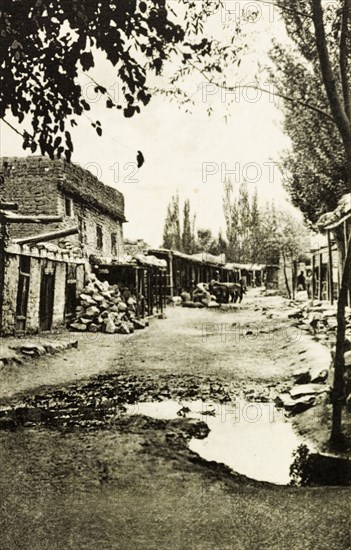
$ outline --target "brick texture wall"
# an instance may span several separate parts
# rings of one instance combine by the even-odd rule
[[[64,217],[63,222],[48,224],[9,224],[10,237],[17,238],[53,231],[79,224],[79,217],[84,223],[84,239],[88,254],[111,256],[111,234],[116,233],[118,255],[123,256],[123,237],[124,201],[123,195],[115,189],[105,185],[89,172],[80,167],[61,160],[52,161],[44,157],[6,158],[2,157],[0,165],[0,196],[2,200],[19,202],[19,213],[31,214],[59,215]],[[65,197],[71,198],[73,202],[73,216],[69,217],[65,215]],[[102,225],[103,243],[102,249],[97,248],[97,224]],[[69,238],[78,242],[79,236]]]
[[[63,216],[63,222],[59,225],[62,227],[80,226],[80,220],[82,220],[84,225],[82,235],[77,235],[70,237],[70,241],[81,242],[84,244],[87,255],[108,256],[112,256],[111,241],[111,235],[116,233],[117,241],[117,250],[118,256],[122,257],[124,253],[123,236],[123,227],[121,222],[102,212],[93,207],[88,206],[79,202],[76,198],[72,198],[72,209],[73,217],[65,216],[65,198],[71,196],[59,190],[58,195],[58,214]],[[97,225],[100,225],[102,229],[102,249],[98,248],[97,243]]]
[[[57,165],[51,164],[47,161],[42,161],[40,157],[15,159],[9,158],[2,158],[0,165],[0,198],[6,201],[16,201],[19,205],[19,212],[25,214],[34,214],[57,215]],[[43,232],[43,226],[30,224],[11,224],[9,227],[11,237],[19,237]],[[58,225],[54,225],[49,228],[58,229]]]

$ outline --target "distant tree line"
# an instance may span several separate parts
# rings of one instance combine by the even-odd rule
[[[196,214],[191,214],[191,208],[189,199],[184,200],[182,222],[180,219],[180,207],[178,193],[172,197],[168,206],[164,226],[162,246],[167,249],[176,250],[188,254],[192,254],[200,252],[206,252],[215,255],[219,255],[226,252],[227,244],[220,231],[216,238],[210,229],[204,228],[195,229],[196,219]]]
[[[226,180],[223,201],[224,214],[226,226],[227,248],[227,255],[228,261],[247,263],[279,264],[280,260],[287,261],[299,260],[309,248],[308,237],[308,232],[303,222],[298,219],[286,210],[277,210],[273,201],[266,203],[264,207],[259,206],[257,188],[250,198],[246,182],[240,184],[237,195],[234,195],[232,181]]]
[[[180,218],[180,207],[178,194],[173,196],[167,208],[163,237],[163,247],[191,254],[198,252],[206,252],[216,255],[225,254],[227,262],[279,264],[280,260],[287,264],[292,261],[302,259],[303,254],[309,249],[308,234],[305,224],[287,211],[277,210],[273,201],[263,207],[259,206],[257,189],[250,198],[246,182],[240,184],[237,195],[234,192],[231,180],[226,180],[223,198],[223,207],[226,232],[225,239],[220,230],[217,237],[213,235],[211,229],[205,228],[195,229],[196,215],[191,213],[190,200],[186,199],[183,206],[182,224]]]

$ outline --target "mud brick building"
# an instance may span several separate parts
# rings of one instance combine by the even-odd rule
[[[71,164],[63,160],[51,160],[44,157],[36,156],[24,158],[2,158],[0,165],[0,196],[2,200],[9,200],[17,202],[21,213],[31,215],[55,215],[62,216],[62,222],[45,225],[45,232],[54,231],[72,226],[78,226],[79,233],[69,238],[83,247],[86,256],[93,255],[103,256],[122,257],[124,253],[123,242],[123,224],[126,220],[124,214],[124,197],[120,192],[113,188],[104,184],[88,171],[77,165]],[[13,224],[10,228],[10,238],[16,239],[33,235],[44,232],[42,227],[25,224]]]
[[[90,173],[80,167],[61,160],[52,160],[42,157],[2,158],[0,162],[0,201],[2,205],[8,201],[15,204],[19,214],[10,212],[6,215],[1,211],[0,301],[0,330],[2,334],[25,333],[47,331],[66,324],[74,314],[77,296],[84,286],[84,274],[92,269],[88,258],[108,258],[117,264],[124,255],[123,239],[124,207],[124,197],[116,189],[106,186]],[[45,218],[45,224],[34,222],[34,217]]]

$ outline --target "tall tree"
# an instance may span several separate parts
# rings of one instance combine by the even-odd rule
[[[262,236],[260,228],[261,223],[260,211],[259,211],[257,190],[256,188],[252,198],[250,218],[250,229],[251,233],[250,238],[250,251],[251,257],[250,259],[252,263],[258,263],[260,256],[260,251],[262,244]]]
[[[182,248],[185,253],[189,254],[193,253],[193,247],[194,245],[191,225],[190,206],[190,202],[188,198],[184,203],[183,214],[183,220],[182,243]]]
[[[239,233],[240,255],[241,261],[245,263],[251,261],[251,219],[250,202],[247,184],[245,181],[240,184],[237,206],[239,214]]]
[[[225,181],[223,201],[223,208],[226,227],[227,247],[227,259],[231,262],[240,262],[240,250],[239,227],[239,214],[237,200],[233,195],[233,187],[229,178]]]
[[[276,241],[275,237],[277,230],[277,224],[275,207],[273,202],[269,203],[267,202],[264,207],[261,208],[260,213],[260,226],[259,230],[261,237],[261,243],[260,248],[259,261],[268,265],[279,265],[280,259],[280,253],[278,248],[276,245]]]
[[[172,204],[170,203],[167,207],[167,211],[165,220],[164,225],[163,236],[163,240],[162,247],[168,249],[168,250],[172,249],[173,242],[172,237],[173,239],[173,234],[172,213]]]
[[[182,249],[182,242],[180,230],[179,207],[179,197],[177,193],[176,195],[172,197],[171,201],[167,208],[167,212],[164,226],[163,237],[163,247],[167,249],[181,251]]]
[[[290,194],[293,204],[301,209],[306,219],[314,224],[324,212],[336,208],[338,201],[343,194],[348,192],[347,167],[345,155],[341,139],[337,129],[332,119],[315,110],[303,108],[299,104],[289,101],[284,101],[284,128],[292,141],[292,148],[282,153],[281,167],[286,188]],[[299,97],[311,101],[324,112],[328,112],[328,101],[325,93],[321,92],[320,76],[316,59],[313,63],[301,62],[301,56],[292,51],[290,47],[276,44],[270,53],[275,67],[270,71],[272,82],[276,90],[294,97],[298,93]]]

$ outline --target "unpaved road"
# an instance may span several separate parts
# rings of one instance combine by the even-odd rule
[[[285,321],[262,316],[261,306],[281,309],[283,302],[278,298],[261,298],[253,291],[239,310],[224,312],[210,310],[169,309],[167,320],[153,320],[149,329],[124,339],[106,335],[80,342],[80,348],[51,358],[44,358],[0,374],[2,405],[13,403],[10,430],[0,432],[0,483],[1,505],[0,546],[2,550],[35,549],[173,550],[227,550],[350,549],[350,490],[346,488],[303,488],[281,487],[249,480],[215,463],[207,463],[189,450],[187,444],[197,427],[185,419],[157,420],[138,415],[130,416],[123,414],[124,403],[161,399],[191,400],[199,398],[221,402],[248,395],[269,399],[290,383],[291,372],[321,352],[317,344],[306,345],[306,337],[294,332]]]

